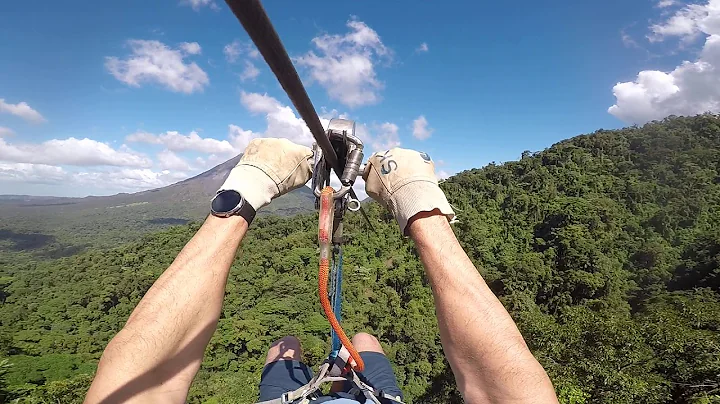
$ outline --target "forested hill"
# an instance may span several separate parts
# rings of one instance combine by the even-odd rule
[[[478,268],[516,320],[531,349],[550,374],[562,403],[720,403],[720,118],[706,115],[688,118],[674,118],[637,128],[598,132],[564,141],[540,153],[524,153],[520,161],[462,172],[442,184],[461,219],[454,230]],[[138,300],[198,227],[194,224],[170,229],[108,252],[88,252],[61,260],[0,266],[0,352],[11,364],[0,385],[7,399],[20,397],[20,402],[78,402],[89,383],[93,367],[107,341],[120,328]],[[265,350],[271,341],[286,334],[296,334],[303,342],[306,360],[315,366],[328,353],[328,326],[315,299],[317,260],[315,215],[303,215],[290,218],[262,218],[253,225],[233,266],[220,325],[209,346],[201,371],[191,391],[190,402],[254,402]],[[377,234],[368,232],[357,215],[350,215],[346,227],[350,241],[345,256],[345,327],[348,332],[368,331],[377,334],[395,367],[409,403],[444,403],[460,401],[440,346],[431,293],[411,242],[401,237],[392,218],[375,204],[368,204],[369,215],[376,223]]]
[[[58,258],[71,255],[91,247],[105,248],[136,240],[142,235],[176,225],[204,219],[209,212],[209,202],[241,156],[237,156],[196,176],[165,187],[133,193],[123,193],[110,196],[92,196],[83,198],[41,197],[10,195],[0,195],[0,266],[7,252],[23,252],[33,258]],[[314,197],[309,188],[303,187],[277,199],[261,211],[261,215],[291,216],[300,213],[308,213],[314,211]]]

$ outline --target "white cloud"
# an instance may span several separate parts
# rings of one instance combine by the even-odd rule
[[[283,106],[278,100],[270,96],[266,92],[265,94],[255,93],[248,93],[243,91],[241,94],[241,104],[252,113],[269,113],[279,109]]]
[[[237,61],[242,52],[241,49],[241,44],[239,40],[236,40],[224,46],[223,52],[227,61],[233,63]]]
[[[373,151],[386,150],[399,146],[400,142],[398,133],[399,129],[397,125],[389,122],[387,122],[374,126],[374,133],[370,137],[370,145]]]
[[[244,54],[253,59],[256,59],[260,57],[260,54],[254,44],[247,42],[242,42],[236,39],[232,42],[224,46],[223,51],[226,59],[229,63],[233,63],[237,62],[241,55]]]
[[[241,55],[245,54],[252,59],[256,59],[259,55],[259,53],[253,44],[243,43],[239,40],[235,40],[224,47],[223,52],[228,63],[234,64],[239,60]],[[253,80],[259,76],[260,71],[254,63],[247,58],[244,62],[244,69],[238,76],[242,81]]]
[[[163,170],[158,172],[148,169],[114,169],[110,170],[105,170],[73,173],[70,181],[76,185],[108,189],[115,191],[126,191],[130,192],[163,187],[188,178],[189,174],[182,172],[167,170]]]
[[[634,82],[621,82],[614,86],[613,91],[617,101],[607,111],[625,122],[639,124],[673,115],[693,115],[706,112],[720,112],[720,0],[711,0],[705,5],[689,5],[678,11],[663,24],[656,24],[651,27],[654,40],[663,40],[669,37],[677,37],[684,41],[691,41],[699,35],[705,35],[705,42],[697,60],[684,62],[669,73],[655,70],[640,71]]]
[[[678,3],[674,0],[660,0],[656,5],[657,8],[665,8],[670,7]]]
[[[647,37],[652,41],[661,41],[669,37],[677,37],[685,41],[692,41],[702,34],[711,35],[720,35],[720,0],[709,0],[707,4],[690,4],[675,12],[667,21],[657,24],[652,25],[649,29],[653,32]]]
[[[429,48],[427,43],[424,42],[420,44],[418,48],[416,48],[416,52],[419,53],[424,53],[429,51]]]
[[[14,163],[0,163],[0,181],[8,181],[28,183],[39,184],[55,184],[69,180],[69,174],[63,168],[55,166],[42,164]]]
[[[189,150],[206,153],[231,154],[236,154],[237,150],[226,140],[220,140],[200,137],[197,132],[193,131],[186,136],[176,131],[168,131],[159,135],[143,132],[137,132],[127,136],[125,141],[132,142],[162,145],[171,151],[187,151]]]
[[[364,154],[366,158],[373,153],[378,151],[387,150],[401,145],[399,137],[399,129],[397,125],[389,122],[368,125],[361,123],[356,123],[356,134],[363,142],[365,146]]]
[[[182,158],[173,152],[169,150],[164,150],[157,154],[157,162],[160,168],[164,170],[187,171],[191,169],[190,165]]]
[[[42,184],[76,188],[105,189],[108,193],[121,192],[134,192],[166,186],[188,178],[191,175],[185,172],[168,170],[156,171],[148,169],[120,168],[101,168],[90,171],[86,170],[70,171],[58,166],[39,164],[17,163],[0,163],[0,182],[15,182],[29,184]]]
[[[42,123],[47,121],[40,113],[29,106],[26,102],[22,102],[15,104],[8,103],[3,99],[0,98],[0,112],[8,113],[19,117],[27,121],[34,123]]]
[[[189,55],[195,55],[200,54],[202,50],[200,45],[196,42],[184,42],[179,44],[179,48],[183,51]]]
[[[308,146],[312,145],[313,139],[312,135],[303,120],[295,115],[294,111],[288,106],[282,104],[276,99],[266,94],[252,93],[243,92],[241,94],[241,103],[247,110],[254,114],[264,114],[266,117],[267,126],[264,132],[260,133],[247,130],[235,125],[229,125],[229,137],[233,145],[240,150],[244,150],[250,140],[257,137],[267,137],[286,138],[296,143]],[[328,121],[324,120],[324,125]]]
[[[436,176],[438,179],[439,180],[443,180],[449,178],[452,174],[445,170],[440,170],[436,172]]]
[[[216,3],[212,0],[182,0],[179,4],[191,6],[193,10],[198,11],[204,7],[208,7],[213,10],[217,11],[219,8]]]
[[[309,69],[311,79],[325,88],[330,97],[352,108],[376,103],[380,101],[379,91],[383,89],[383,85],[377,78],[375,66],[381,59],[390,60],[391,52],[382,42],[378,34],[364,23],[352,18],[346,25],[351,31],[343,35],[331,35],[327,34],[314,38],[312,41],[319,54],[311,51],[295,59],[298,65]]]
[[[6,136],[10,136],[14,135],[14,131],[12,129],[5,127],[0,126],[0,137]]]
[[[640,46],[630,35],[625,32],[625,30],[621,30],[620,32],[622,41],[626,48],[640,48]]]
[[[249,79],[253,80],[259,76],[260,72],[260,71],[253,63],[249,61],[245,61],[245,67],[243,71],[240,75],[241,80],[245,81]]]
[[[417,118],[418,119],[413,120],[413,136],[420,140],[424,140],[430,137],[434,130],[428,126],[428,123],[425,117],[422,115]]]
[[[54,139],[38,144],[10,144],[0,137],[0,161],[20,163],[55,165],[96,166],[102,165],[138,167],[150,167],[153,163],[145,156],[135,152],[123,145],[120,149],[116,150],[107,144],[86,138],[78,139],[72,137],[64,140]]]
[[[244,150],[250,142],[252,140],[256,138],[263,137],[261,133],[257,133],[250,130],[245,130],[238,126],[231,123],[228,127],[228,137],[234,146],[239,150]]]
[[[332,118],[335,118],[350,119],[348,114],[346,113],[340,113],[337,109],[333,109],[329,110],[324,106],[322,106],[318,114],[321,119],[326,119],[328,120]]]
[[[196,170],[203,171],[210,169],[226,161],[227,161],[227,157],[221,156],[214,154],[209,154],[206,158],[200,157],[195,158],[195,166]]]
[[[127,59],[120,59],[116,57],[106,57],[105,68],[118,80],[131,86],[138,87],[143,83],[156,83],[174,92],[191,93],[203,90],[205,86],[209,84],[209,79],[206,73],[194,62],[188,62],[184,60],[189,53],[185,48],[189,47],[195,50],[193,44],[197,45],[197,52],[201,48],[195,43],[184,45],[179,49],[173,49],[159,41],[153,40],[128,40],[132,53]]]

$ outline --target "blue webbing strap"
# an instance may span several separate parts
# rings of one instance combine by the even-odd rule
[[[331,285],[332,285],[330,298],[333,311],[338,321],[341,321],[342,284],[342,270],[343,258],[342,249],[338,249],[337,252],[332,270],[333,277]],[[337,355],[342,348],[342,344],[339,338],[331,328],[332,350],[330,357],[333,361],[337,356]]]

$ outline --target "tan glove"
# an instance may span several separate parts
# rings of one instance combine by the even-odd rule
[[[370,157],[363,174],[363,178],[366,182],[366,193],[387,208],[392,212],[398,222],[402,233],[405,234],[408,222],[416,213],[427,212],[437,209],[451,221],[455,215],[443,191],[439,188],[437,178],[434,172],[434,164],[427,154],[407,149],[395,148],[388,151],[376,153]]]
[[[310,163],[313,153],[310,148],[296,144],[286,139],[268,138],[259,138],[251,141],[237,165],[233,168],[219,191],[226,190],[234,190],[239,192],[256,211],[268,204],[275,198],[303,186],[311,177],[312,172]]]

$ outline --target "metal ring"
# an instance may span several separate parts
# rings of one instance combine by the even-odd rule
[[[352,198],[348,198],[347,205],[347,209],[350,211],[355,212],[359,210],[361,206],[360,201],[356,199]]]

